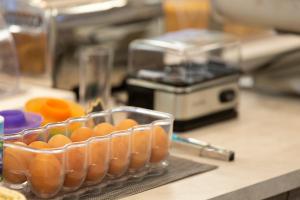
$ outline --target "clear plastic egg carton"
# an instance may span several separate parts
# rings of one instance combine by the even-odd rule
[[[61,196],[65,196],[85,193],[92,188],[100,189],[106,187],[120,186],[130,181],[135,181],[151,175],[158,175],[165,171],[168,164],[168,158],[171,135],[173,130],[173,118],[170,114],[140,108],[130,107],[120,107],[109,110],[90,114],[84,117],[78,118],[72,118],[66,121],[59,123],[52,123],[40,128],[25,130],[17,134],[4,136],[4,143],[3,174],[5,186],[22,191],[29,197],[44,198],[51,198]],[[100,135],[108,129],[107,123],[113,124],[114,131],[106,135]],[[132,126],[127,119],[134,119],[139,125]],[[72,140],[71,143],[63,144],[64,140]],[[129,129],[125,126],[131,126]],[[50,144],[55,146],[46,146]]]

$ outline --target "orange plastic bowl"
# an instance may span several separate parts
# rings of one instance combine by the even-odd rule
[[[85,113],[83,107],[76,103],[71,101],[61,99],[51,98],[35,98],[30,100],[26,103],[25,108],[26,111],[40,114],[43,116],[44,120],[41,125],[49,124],[47,123],[59,122],[63,121],[69,118],[83,116]]]

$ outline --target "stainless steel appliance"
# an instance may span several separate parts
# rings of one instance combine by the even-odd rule
[[[185,30],[177,32],[166,34],[160,37],[144,40],[136,40],[130,45],[129,74],[127,81],[129,97],[128,104],[131,105],[153,109],[170,113],[174,115],[175,119],[174,131],[183,131],[226,119],[232,118],[237,116],[239,89],[238,85],[239,71],[233,68],[239,62],[239,45],[234,39],[228,35],[217,32],[201,30]]]
[[[78,85],[78,58],[77,53],[80,47],[98,44],[108,45],[113,47],[116,52],[116,58],[115,65],[126,65],[127,61],[127,51],[129,42],[136,38],[152,36],[161,33],[160,25],[160,21],[162,14],[161,0],[56,0],[0,0],[1,11],[3,14],[15,39],[20,62],[20,67],[23,75],[26,75],[27,79],[50,86],[67,89],[72,89]]]

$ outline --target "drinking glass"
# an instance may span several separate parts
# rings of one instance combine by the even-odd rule
[[[108,105],[110,100],[111,86],[111,82],[110,77],[112,70],[113,52],[111,48],[102,46],[89,46],[80,50],[79,59],[80,59],[79,82],[79,95],[80,103],[86,107],[86,108],[90,108],[94,106],[101,101],[102,108],[104,109],[108,108]]]

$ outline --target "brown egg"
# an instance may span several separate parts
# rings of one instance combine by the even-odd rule
[[[66,165],[65,163],[66,174],[64,183],[64,187],[77,188],[81,185],[84,180],[86,172],[86,160],[85,156],[86,156],[84,147],[76,147],[67,150],[66,155]],[[51,147],[56,148],[62,147],[68,144],[72,143],[72,141],[67,137],[63,135],[54,135],[48,142],[48,143]],[[62,154],[58,155],[59,160],[63,159],[62,158]]]
[[[105,175],[107,171],[109,159],[110,159],[109,152],[109,140],[105,140],[101,141],[100,140],[93,142],[89,147],[89,154],[90,156],[88,165],[89,165],[87,174],[86,181],[95,183],[96,182],[100,182]],[[109,134],[113,132],[115,129],[111,124],[107,123],[99,123],[94,129],[94,136],[104,136]]]
[[[28,168],[30,160],[31,160],[31,155],[30,153],[25,151],[25,150],[18,149],[14,147],[8,147],[4,149],[3,156],[3,175],[5,180],[10,183],[16,184],[20,184],[26,182],[26,178],[25,174]],[[28,146],[24,143],[20,142],[15,142],[15,144],[18,144],[24,146]]]
[[[39,155],[38,153],[30,163],[29,168],[30,175],[29,176],[29,181],[32,191],[39,196],[48,197],[46,198],[51,197],[58,193],[61,188],[63,181],[63,169],[60,163],[56,157],[55,155],[49,154],[40,153]]]
[[[66,157],[66,173],[64,185],[65,187],[69,187],[75,189],[76,189],[81,186],[82,182],[83,183],[86,176],[87,170],[87,147],[83,146],[84,147],[78,147],[67,150]]]
[[[158,126],[155,126],[153,130],[152,142],[151,155],[150,162],[152,163],[156,163],[160,162],[164,160],[168,154],[169,143],[168,139],[168,135],[162,127]]]
[[[109,134],[113,132],[114,130],[115,132],[115,127],[109,123],[103,122],[105,123],[101,123],[97,125],[94,129],[94,135],[92,136],[104,136]]]
[[[70,138],[71,138],[72,142],[79,142],[87,140],[94,135],[94,131],[91,129],[86,127],[83,127],[76,129],[72,134]]]
[[[117,177],[122,175],[127,169],[129,162],[130,164],[129,158],[130,160],[130,148],[129,144],[130,140],[130,136],[126,136],[117,137],[113,138],[111,142],[111,155],[112,155],[109,168],[109,174],[110,174]],[[135,120],[131,119],[125,119],[115,126],[117,131],[127,130],[133,127],[138,125],[138,124]]]
[[[103,179],[106,174],[108,166],[108,163],[110,159],[109,149],[109,145],[110,145],[108,140],[103,140],[105,141],[96,141],[89,146],[89,155],[90,155],[88,171],[86,179],[86,181],[96,183],[94,182],[99,182]]]
[[[122,176],[126,171],[127,170],[128,162],[122,159],[116,158],[117,159],[113,159],[110,161],[109,172],[110,175],[117,178],[118,177]]]
[[[134,133],[133,132],[131,146],[132,144],[131,152],[131,156],[130,169],[132,169],[136,170],[140,168],[144,167],[148,160],[150,155],[151,136],[151,132],[149,131],[140,131]]]
[[[81,186],[84,181],[85,177],[85,173],[81,173],[83,172],[79,170],[77,170],[67,173],[64,183],[64,186],[67,188],[72,188],[70,189],[75,190],[77,189]]]
[[[132,119],[126,119],[120,122],[120,123],[116,125],[116,130],[120,131],[122,130],[126,130],[131,128],[139,124],[134,120]]]
[[[129,163],[130,155],[130,145],[129,147],[130,137],[127,135],[123,136],[119,136],[114,138],[112,138],[111,145],[111,159],[109,167],[109,174],[116,177],[121,176],[127,169]]]
[[[69,144],[73,142],[70,140],[71,139],[63,135],[59,134],[56,135],[54,135],[48,142],[49,146],[52,148],[57,148],[65,146],[67,144]]]
[[[45,142],[41,141],[35,141],[31,143],[30,142],[29,147],[31,147],[37,149],[50,149],[51,148],[49,144]]]
[[[50,147],[51,148],[59,148],[71,143],[73,142],[67,137],[63,135],[59,134],[52,136],[51,138],[48,142],[48,144]],[[62,153],[55,154],[55,155],[61,163],[64,158],[63,157],[63,153]]]

